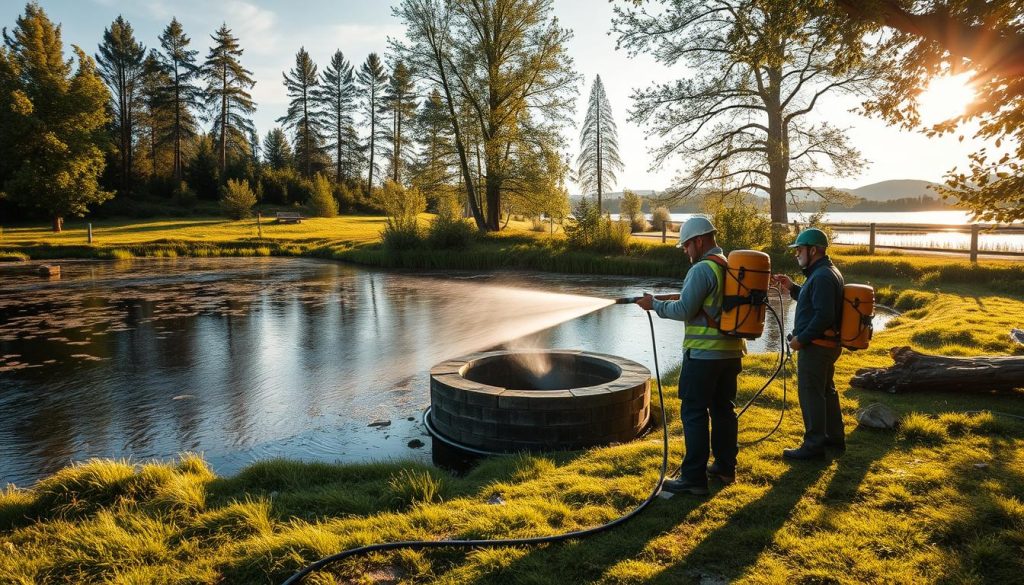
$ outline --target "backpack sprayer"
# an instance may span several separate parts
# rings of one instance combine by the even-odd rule
[[[735,250],[729,254],[727,262],[715,257],[707,258],[723,271],[723,301],[721,317],[717,322],[705,313],[709,323],[724,335],[746,339],[756,339],[763,334],[766,313],[771,312],[781,332],[785,331],[785,320],[767,303],[770,287],[771,267],[770,258],[766,253],[749,250]],[[543,544],[581,538],[609,530],[633,518],[649,505],[660,492],[662,483],[666,476],[669,447],[667,417],[665,413],[652,316],[648,311],[658,393],[662,406],[663,452],[659,479],[646,500],[624,515],[607,523],[590,528],[551,536],[505,539],[410,541],[379,543],[347,550],[323,558],[301,569],[285,581],[283,585],[299,583],[308,575],[338,561],[355,556],[404,548],[416,550],[453,547],[486,548]],[[838,339],[843,346],[853,350],[866,348],[871,337],[874,300],[873,289],[867,285],[844,285],[843,309]],[[773,374],[736,415],[740,418],[753,403],[783,370],[787,358],[791,357],[786,344],[781,344],[779,362]],[[783,377],[783,403],[779,418],[774,428],[762,437],[744,445],[751,445],[764,441],[777,431],[784,417],[786,406],[786,384]],[[614,300],[616,304],[633,304],[642,297],[625,297]],[[781,305],[781,290],[775,288],[778,292]]]

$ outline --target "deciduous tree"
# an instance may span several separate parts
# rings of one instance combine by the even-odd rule
[[[832,0],[832,9],[868,30],[857,29],[871,39],[879,36],[886,51],[882,62],[886,71],[886,83],[880,86],[880,91],[865,103],[865,111],[905,128],[921,128],[917,99],[930,78],[970,71],[976,97],[963,114],[924,129],[929,135],[936,135],[964,130],[968,124],[977,123],[976,138],[995,141],[996,153],[983,150],[970,155],[966,171],[950,170],[939,193],[954,198],[981,220],[1007,222],[1024,219],[1024,19],[1024,3],[1020,0],[995,0],[983,2],[965,2],[942,0]]]
[[[787,222],[787,203],[799,191],[810,191],[827,198],[835,193],[815,187],[824,174],[842,178],[857,173],[865,163],[859,151],[849,144],[844,131],[827,122],[811,122],[808,117],[829,93],[863,91],[878,79],[879,74],[858,44],[845,43],[844,21],[821,13],[818,0],[719,0],[713,3],[691,0],[658,3],[665,10],[649,11],[642,6],[617,7],[614,25],[619,44],[634,54],[647,51],[665,66],[688,65],[692,74],[676,81],[658,85],[635,93],[631,121],[647,124],[663,142],[654,150],[656,165],[675,157],[685,160],[685,172],[664,200],[680,200],[726,181],[734,192],[757,190],[769,194],[772,222]]]

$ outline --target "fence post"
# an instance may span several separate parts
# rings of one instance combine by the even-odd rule
[[[979,224],[972,224],[971,229],[970,258],[971,263],[976,263],[978,259],[979,241]]]
[[[257,219],[258,235],[258,239],[262,240],[262,235],[261,216],[261,212],[257,210]]]
[[[869,244],[869,255],[874,255],[875,251],[876,241],[876,223],[870,223]]]
[[[667,239],[666,240],[667,232],[667,223],[669,222],[663,222],[661,239],[662,243],[666,243]]]
[[[92,224],[88,222],[88,228],[87,243],[92,245],[93,241],[93,237]]]
[[[792,223],[792,226],[795,233],[799,233],[800,232],[800,228],[799,224],[795,219]]]

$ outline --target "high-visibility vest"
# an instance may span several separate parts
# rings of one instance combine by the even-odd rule
[[[693,319],[686,323],[683,344],[683,349],[692,349],[726,351],[742,351],[745,347],[744,339],[723,335],[718,328],[718,324],[722,311],[724,284],[724,271],[725,259],[723,255],[720,261],[709,259],[701,260],[710,266],[715,276],[716,282],[716,289],[704,299],[701,312]]]

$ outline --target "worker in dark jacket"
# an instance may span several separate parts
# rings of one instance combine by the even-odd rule
[[[696,216],[687,220],[681,228],[678,246],[683,248],[693,266],[687,271],[680,294],[655,296],[647,295],[636,301],[642,309],[655,311],[659,317],[685,322],[684,352],[679,384],[685,451],[679,479],[665,481],[663,486],[668,492],[708,495],[708,478],[712,477],[726,484],[734,482],[737,452],[737,420],[734,409],[734,402],[737,392],[737,379],[742,367],[741,360],[746,348],[744,340],[721,334],[717,327],[722,311],[726,259],[715,238],[715,227],[707,218]],[[707,465],[712,452],[716,461],[711,465]]]
[[[799,352],[797,365],[798,395],[805,428],[803,442],[799,447],[783,450],[783,457],[790,459],[810,459],[824,456],[826,447],[845,449],[844,427],[838,395],[834,381],[835,364],[842,350],[839,344],[839,331],[843,297],[844,279],[827,254],[828,238],[821,230],[810,228],[800,233],[791,248],[795,249],[797,260],[806,278],[802,286],[796,284],[786,275],[774,275],[773,280],[797,302],[794,327],[789,343],[791,348]]]

